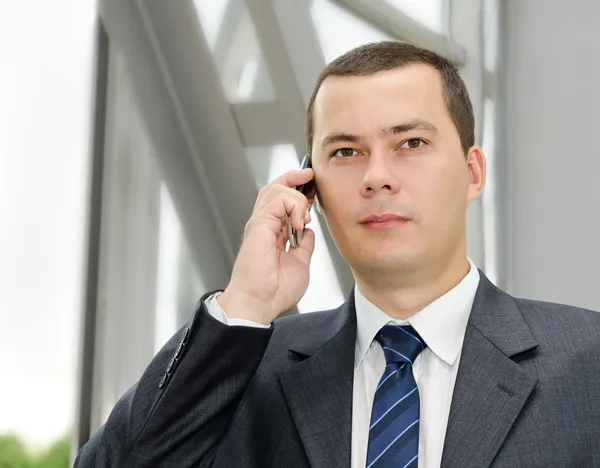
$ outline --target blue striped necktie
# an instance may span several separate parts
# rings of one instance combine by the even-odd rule
[[[383,348],[387,365],[375,393],[370,426],[366,468],[416,468],[418,463],[419,419],[419,392],[413,374],[413,364],[418,355],[427,346],[414,329],[409,326],[385,325],[379,332],[376,338]]]

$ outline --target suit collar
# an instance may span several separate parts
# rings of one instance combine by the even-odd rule
[[[469,320],[469,324],[479,331],[482,335],[509,358],[521,353],[535,348],[538,344],[515,299],[498,288],[480,271],[480,281]]]

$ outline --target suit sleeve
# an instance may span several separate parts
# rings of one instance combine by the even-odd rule
[[[117,402],[106,423],[81,449],[75,462],[74,468],[159,467],[210,467],[219,443],[226,431],[245,392],[261,361],[270,339],[274,327],[266,328],[232,326],[222,323],[208,313],[205,300],[212,293],[208,293],[201,299],[193,317],[161,350],[151,362],[138,382]]]

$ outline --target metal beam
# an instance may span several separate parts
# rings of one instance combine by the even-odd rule
[[[497,84],[496,81],[496,74],[491,72],[485,69],[483,75],[483,80],[484,92],[485,98],[489,98],[494,99],[496,95]]]
[[[92,392],[94,381],[94,371],[98,298],[98,289],[102,216],[103,185],[107,99],[109,52],[109,41],[102,22],[98,19],[96,25],[95,54],[95,90],[94,105],[92,155],[87,233],[86,281],[84,295],[84,302],[78,369],[78,394],[72,457],[90,437],[92,410]]]
[[[271,0],[280,26],[283,42],[296,80],[297,86],[301,94],[304,105],[303,114],[307,107],[318,76],[326,64],[322,49],[311,13],[311,2],[282,0]]]
[[[161,174],[167,184],[187,238],[196,267],[209,289],[223,287],[227,284],[244,223],[240,221],[251,208],[249,199],[256,190],[242,161],[236,165],[243,152],[241,142],[235,144],[236,128],[227,103],[218,99],[222,92],[218,78],[208,71],[215,69],[206,44],[199,40],[199,20],[190,1],[170,2],[163,8],[155,2],[138,3],[134,0],[100,0],[99,10],[113,44],[124,57],[134,88],[136,100],[154,148]],[[205,112],[201,119],[190,120],[189,108],[208,95],[212,95],[200,112]],[[215,161],[222,162],[220,170],[210,163]],[[230,142],[228,146],[219,145],[220,141]],[[225,138],[222,133],[233,128]]]
[[[373,1],[355,0],[331,0],[337,4],[348,9],[367,21],[375,27],[400,40],[410,42],[431,50],[449,59],[459,66],[466,62],[466,52],[460,44],[446,36],[433,31],[389,3],[378,0]]]
[[[239,131],[244,142],[245,146],[270,146],[278,144],[289,143],[291,139],[289,128],[285,123],[285,115],[278,102],[245,102],[232,104],[232,111]]]
[[[497,187],[495,205],[496,230],[495,234],[496,243],[490,247],[495,250],[497,260],[496,269],[496,284],[504,290],[512,290],[514,286],[513,279],[509,275],[511,265],[509,253],[515,252],[514,237],[511,232],[515,229],[511,207],[518,206],[515,194],[511,191],[514,159],[506,157],[514,147],[511,138],[515,137],[510,131],[509,118],[509,106],[510,86],[512,75],[508,68],[511,37],[509,33],[509,18],[510,6],[508,2],[498,1],[497,6],[498,10],[497,27],[499,31],[497,49],[497,62],[495,74],[495,116],[496,122],[494,130],[496,135],[494,151],[496,155],[505,155],[505,157],[496,157],[494,169],[496,175],[495,182]]]
[[[244,145],[241,139],[229,104],[226,98],[208,46],[203,35],[199,18],[192,1],[165,2],[161,0],[146,0],[138,3],[173,103],[178,114],[178,122],[183,132],[190,156],[197,171],[198,181],[205,189],[204,195],[212,208],[232,266],[239,246],[245,225],[252,212],[257,192],[256,186],[251,174],[249,163],[244,155]]]
[[[160,0],[102,0],[100,11],[127,59],[136,88],[140,106],[152,139],[157,146],[158,163],[169,187],[176,208],[189,241],[196,265],[207,288],[212,289],[226,286],[242,237],[245,225],[252,212],[257,189],[231,107],[226,98],[195,8],[191,0],[168,2]]]
[[[218,32],[212,56],[213,55],[217,68],[222,69],[224,65],[231,48],[231,44],[235,36],[235,32],[238,28],[243,18],[245,10],[245,3],[235,0],[227,0],[224,15],[221,26]]]
[[[289,56],[283,44],[283,36],[270,0],[247,0],[248,7],[267,66],[278,100],[281,104],[289,134],[300,159],[306,151],[306,146],[303,132],[304,124],[304,107],[300,91],[297,85],[294,71],[291,65]]]

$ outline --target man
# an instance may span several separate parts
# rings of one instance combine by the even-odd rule
[[[433,53],[404,43],[384,42],[359,47],[328,64],[319,78],[308,111],[308,146],[314,168],[288,172],[260,191],[227,288],[204,295],[192,319],[155,357],[138,383],[117,404],[107,422],[81,450],[76,467],[247,467],[251,468],[400,467],[600,467],[600,314],[572,307],[513,298],[492,285],[466,256],[466,213],[468,204],[479,197],[485,184],[485,157],[474,141],[474,119],[468,93],[453,64]],[[310,220],[309,207],[314,199],[339,250],[351,268],[357,284],[343,305],[334,310],[275,319],[299,302],[307,287],[315,234],[305,226]],[[298,247],[286,250],[286,214],[304,235]],[[314,179],[317,192],[304,194],[293,189]]]

